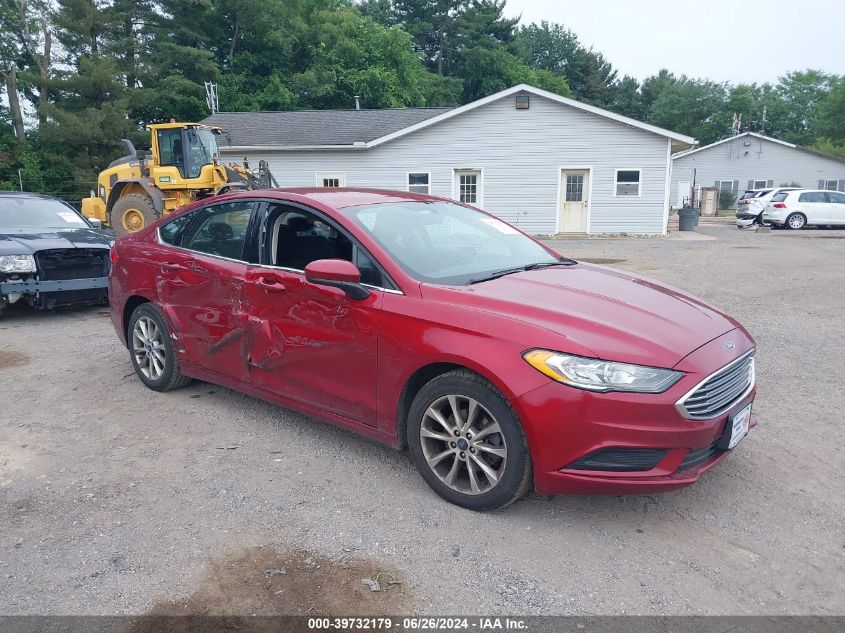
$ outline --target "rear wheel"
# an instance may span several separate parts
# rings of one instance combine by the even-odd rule
[[[133,366],[137,375],[146,386],[157,391],[167,391],[183,387],[193,380],[182,375],[171,340],[166,322],[160,311],[150,303],[144,303],[135,309],[130,318],[127,336]]]
[[[109,223],[111,228],[119,236],[140,231],[154,222],[161,216],[156,209],[152,200],[148,195],[137,193],[132,193],[121,197],[114,204],[109,214]]]
[[[786,218],[785,225],[787,227],[790,229],[797,230],[802,228],[805,226],[807,221],[805,216],[801,213],[792,213]]]
[[[440,496],[453,503],[477,511],[493,510],[506,506],[524,495],[531,483],[531,458],[521,425],[514,411],[492,384],[472,372],[457,370],[437,377],[424,386],[415,397],[409,412],[408,431],[410,451],[418,469],[425,480]]]

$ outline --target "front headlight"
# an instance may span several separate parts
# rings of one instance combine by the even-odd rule
[[[0,258],[0,272],[11,273],[17,273],[36,272],[36,265],[33,256],[29,255],[2,255]]]
[[[673,370],[608,361],[566,354],[545,350],[532,350],[523,354],[523,358],[531,365],[544,374],[557,381],[574,387],[597,392],[617,391],[647,393],[662,393],[678,381],[685,374]]]

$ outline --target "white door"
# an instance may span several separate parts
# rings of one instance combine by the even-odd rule
[[[799,194],[799,206],[801,211],[805,214],[808,224],[826,224],[830,222],[832,205],[827,202],[825,192],[821,191],[811,191]]]
[[[482,203],[482,175],[481,170],[465,169],[465,170],[454,170],[454,198],[459,201],[468,204],[481,207]]]
[[[828,198],[830,201],[830,224],[845,225],[845,193],[833,192],[832,191],[827,193]]]
[[[679,208],[683,207],[685,201],[690,197],[691,187],[691,183],[688,181],[682,181],[678,183],[677,197],[676,206]]]
[[[559,231],[563,233],[586,233],[589,198],[589,170],[562,170],[562,181],[559,226]]]

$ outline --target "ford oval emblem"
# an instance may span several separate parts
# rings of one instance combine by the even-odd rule
[[[724,346],[726,350],[731,350],[735,348],[735,344],[731,341],[729,340],[724,342]]]

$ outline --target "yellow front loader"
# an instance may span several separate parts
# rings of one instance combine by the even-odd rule
[[[265,161],[260,161],[257,173],[253,172],[245,159],[243,165],[224,165],[220,163],[217,136],[223,132],[220,128],[192,123],[172,123],[147,125],[151,133],[151,154],[135,149],[130,140],[122,139],[127,155],[113,162],[99,174],[96,195],[82,200],[82,212],[85,217],[96,219],[109,226],[119,235],[139,231],[162,216],[198,199],[238,190],[267,188],[278,185],[269,170]]]

